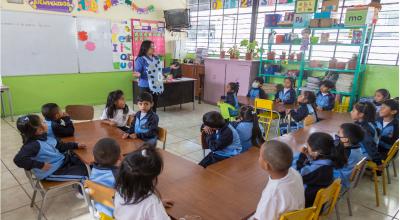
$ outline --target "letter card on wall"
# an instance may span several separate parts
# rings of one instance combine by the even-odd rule
[[[129,20],[125,20],[120,22],[111,22],[111,32],[113,60],[113,68],[116,70],[132,70],[133,68],[132,40],[131,24]]]
[[[132,37],[133,55],[135,59],[139,52],[141,44],[144,40],[150,40],[154,42],[155,50],[155,55],[160,56],[165,55],[165,23],[161,21],[157,21],[137,19],[132,19]]]

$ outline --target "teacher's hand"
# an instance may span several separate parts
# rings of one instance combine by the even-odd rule
[[[178,65],[174,64],[169,67],[172,69],[178,69],[179,68]]]
[[[135,77],[140,77],[141,74],[139,72],[135,72],[134,70],[133,75]]]

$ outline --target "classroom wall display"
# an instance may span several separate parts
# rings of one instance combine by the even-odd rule
[[[295,8],[295,12],[299,14],[300,13],[314,13],[316,10],[317,2],[319,1],[315,0],[296,0]]]
[[[294,16],[293,23],[293,27],[300,28],[304,27],[308,27],[311,19],[313,15],[314,14],[295,14]]]
[[[133,0],[105,0],[104,3],[103,7],[105,11],[114,6],[121,5],[123,5],[131,7],[131,9],[135,11],[139,14],[147,14],[151,12],[154,12],[155,8],[155,6],[154,5],[150,5],[144,8],[143,7],[139,7],[136,3],[133,2]]]
[[[138,55],[141,44],[144,40],[150,40],[154,42],[155,48],[155,55],[165,55],[165,23],[161,21],[157,21],[137,19],[132,19],[132,32],[133,40],[132,44],[133,58],[134,58]]]
[[[240,7],[243,8],[252,7],[252,0],[240,0]]]
[[[78,0],[77,10],[80,11],[85,11],[98,12],[98,0]]]
[[[58,12],[71,13],[74,7],[72,0],[29,0],[28,2],[30,6],[34,9],[39,10],[53,11]]]
[[[120,22],[112,22],[111,25],[112,52],[113,54],[113,68],[116,70],[132,70],[133,66],[132,43],[132,39],[131,24],[129,20],[125,20]]]

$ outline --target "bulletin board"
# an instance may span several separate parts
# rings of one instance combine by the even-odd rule
[[[131,25],[130,20],[125,20],[117,22],[112,22],[111,25],[112,55],[113,53],[113,68],[116,70],[121,70],[125,71],[134,69],[133,68],[132,42],[131,29]]]
[[[165,23],[161,21],[157,21],[137,19],[132,19],[132,45],[134,60],[139,52],[141,44],[144,40],[150,40],[154,42],[155,48],[155,55],[160,56],[165,56]]]
[[[302,13],[314,13],[316,10],[317,5],[318,1],[316,0],[296,0],[295,11],[295,13],[299,14]]]

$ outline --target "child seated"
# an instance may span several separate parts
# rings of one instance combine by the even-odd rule
[[[264,81],[262,77],[256,77],[251,86],[251,88],[248,93],[247,96],[248,97],[252,100],[257,99],[255,98],[266,99],[267,97],[267,96],[265,92],[262,88]]]
[[[156,146],[158,134],[158,125],[159,119],[157,114],[152,111],[153,101],[152,94],[144,92],[138,96],[138,103],[139,111],[135,115],[131,126],[127,132],[123,134],[122,139],[130,138],[134,139],[138,138],[144,140],[152,145]]]
[[[115,140],[111,138],[101,138],[95,145],[93,151],[94,158],[95,162],[92,168],[89,179],[94,182],[98,183],[110,188],[115,188],[115,180],[117,175],[118,169],[117,164],[121,157],[121,152],[119,144]],[[98,213],[102,212],[107,215],[111,217],[113,216],[113,209],[110,208],[101,204],[96,203],[95,206]]]
[[[275,220],[279,219],[280,215],[286,212],[303,209],[305,206],[304,190],[302,178],[297,171],[290,167],[293,156],[292,151],[287,144],[276,140],[272,140],[263,144],[260,150],[259,161],[261,168],[269,174],[267,185],[263,191],[255,213],[250,219],[251,220],[255,219],[260,220]]]
[[[287,109],[285,113],[290,115],[290,116],[294,121],[295,122],[290,122],[290,126],[291,130],[296,130],[300,128],[304,127],[303,122],[303,121],[306,117],[310,115],[314,117],[314,121],[318,121],[317,113],[314,107],[315,101],[315,95],[313,92],[309,91],[302,91],[301,95],[298,96],[297,101],[299,105],[298,109],[297,110],[291,109]],[[287,123],[282,123],[280,126],[281,135],[287,133],[287,129],[288,125]]]
[[[47,135],[55,138],[57,137],[59,138],[64,137],[73,136],[74,132],[74,128],[73,123],[71,119],[67,113],[61,111],[60,107],[55,103],[48,103],[43,105],[41,111],[47,125],[48,129]]]
[[[239,104],[237,96],[237,94],[239,90],[239,83],[230,82],[230,83],[226,85],[226,96],[221,96],[221,100],[226,103],[231,105],[231,106],[235,108],[235,110],[229,109],[230,116],[237,116],[238,114]]]
[[[295,101],[296,95],[296,91],[293,89],[294,85],[294,80],[290,77],[286,77],[284,80],[284,86],[283,90],[279,91],[275,94],[275,101],[279,103],[280,102],[282,102],[284,104],[293,104]]]
[[[114,217],[119,220],[146,219],[169,220],[170,218],[167,214],[164,206],[168,208],[173,206],[173,201],[165,199],[161,201],[161,196],[156,188],[157,179],[163,168],[163,161],[161,156],[155,148],[145,145],[144,148],[133,152],[127,155],[122,162],[116,182],[116,192],[114,200]]]
[[[333,109],[334,108],[335,100],[335,95],[330,92],[335,86],[333,82],[329,80],[325,80],[320,83],[320,90],[316,95],[316,101],[317,109],[320,110],[329,111]]]
[[[210,165],[217,162],[225,159],[239,154],[242,150],[241,144],[240,140],[239,135],[233,126],[226,122],[220,113],[215,111],[211,111],[203,115],[203,122],[202,131],[206,134],[205,138],[205,142],[211,151],[199,164],[205,168]]]
[[[386,89],[382,88],[375,91],[375,95],[374,97],[373,104],[374,104],[376,108],[376,112],[379,114],[380,109],[383,102],[391,98],[389,91]]]
[[[128,106],[125,102],[124,95],[122,91],[121,90],[117,90],[109,93],[107,100],[106,106],[100,118],[105,123],[110,125],[111,126],[115,126],[119,128],[124,131],[128,130],[128,125],[129,127],[132,121],[134,112],[130,110]]]
[[[47,135],[48,128],[46,123],[41,120],[39,116],[33,114],[20,117],[17,120],[17,128],[21,134],[23,142],[23,145],[17,154],[14,158],[14,162],[17,166],[26,170],[32,170],[36,177],[40,180],[58,181],[81,180],[85,179],[88,174],[85,166],[75,155],[66,153],[70,150],[87,147],[85,145],[72,142],[66,143],[59,141],[53,137]]]
[[[239,119],[237,122],[233,122],[232,125],[236,130],[239,136],[241,143],[242,148],[242,152],[247,151],[251,146],[255,146],[259,147],[264,141],[261,130],[259,126],[257,114],[254,112],[254,108],[250,106],[242,106],[239,111]]]
[[[353,170],[356,165],[363,157],[361,149],[361,142],[364,137],[364,133],[361,127],[355,124],[351,123],[345,123],[340,126],[337,136],[336,134],[335,139],[336,145],[343,145],[345,155],[347,159],[347,163],[340,169],[334,169],[334,177],[341,179],[342,186],[346,188],[350,188],[350,178]]]
[[[334,181],[333,172],[334,168],[338,169],[343,167],[346,162],[343,147],[342,145],[335,146],[333,137],[326,133],[320,132],[316,132],[311,134],[307,141],[307,145],[302,150],[296,163],[297,170],[299,170],[302,177],[305,189],[305,206],[309,207],[313,205],[317,192],[322,188],[328,187]]]
[[[379,137],[375,126],[375,116],[376,112],[375,107],[371,102],[359,102],[354,105],[350,115],[353,121],[354,120],[356,124],[363,128],[364,136],[363,140],[361,144],[361,148],[364,156],[376,163],[379,166],[382,162],[382,158],[378,151],[378,147]]]
[[[399,137],[399,124],[397,116],[399,108],[399,104],[395,99],[390,99],[383,102],[380,109],[379,116],[380,116],[376,122],[376,125],[379,136],[378,151],[381,153],[382,159],[386,158],[388,152],[393,145]]]

